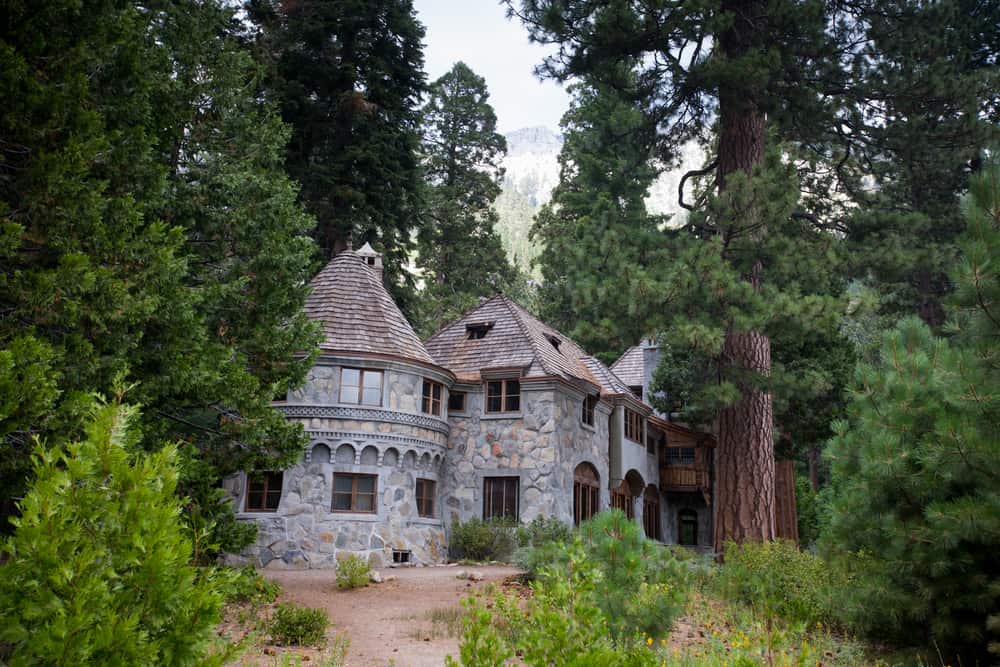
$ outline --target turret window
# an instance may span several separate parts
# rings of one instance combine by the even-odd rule
[[[340,403],[380,406],[382,402],[382,392],[383,372],[379,371],[351,368],[341,368]]]
[[[283,480],[283,472],[266,472],[249,474],[247,480],[247,492],[245,506],[245,510],[249,512],[271,512],[276,511],[280,502]]]
[[[441,384],[424,379],[422,394],[422,412],[433,415],[440,416],[441,412],[442,392],[443,388]]]

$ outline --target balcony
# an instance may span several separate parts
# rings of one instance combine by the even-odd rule
[[[705,466],[697,464],[666,464],[660,466],[660,487],[663,492],[692,492],[707,491],[709,487],[709,475]]]

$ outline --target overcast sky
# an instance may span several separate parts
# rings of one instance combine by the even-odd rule
[[[433,81],[448,71],[455,62],[460,60],[485,79],[490,93],[490,100],[497,114],[499,131],[505,133],[522,128],[543,125],[555,130],[569,102],[565,89],[553,81],[540,82],[533,74],[533,69],[547,53],[544,47],[529,43],[526,31],[518,20],[506,20],[504,7],[495,0],[414,0],[418,16],[426,29],[424,56],[429,81]]]

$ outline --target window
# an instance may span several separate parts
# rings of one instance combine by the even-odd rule
[[[341,368],[340,402],[345,403],[378,406],[382,405],[382,384],[383,376],[382,371],[365,370],[352,368]]]
[[[441,407],[442,385],[433,381],[423,380],[422,403],[422,412],[439,416],[441,413]]]
[[[655,455],[657,451],[657,441],[658,439],[655,434],[648,431],[647,429],[646,444],[647,454]]]
[[[484,482],[483,520],[507,518],[517,521],[519,516],[518,505],[519,477],[486,477]]]
[[[376,495],[376,476],[372,475],[351,474],[335,473],[334,478],[333,501],[332,510],[336,512],[352,512],[375,513],[376,509],[375,501]]]
[[[632,500],[631,491],[627,481],[623,480],[619,487],[612,491],[612,507],[623,511],[630,520],[634,519],[634,508]]]
[[[560,351],[560,347],[561,341],[558,337],[550,335],[546,337],[550,343],[555,349],[556,351]]]
[[[655,540],[661,540],[660,511],[658,493],[655,487],[650,486],[646,489],[643,499],[643,522],[645,535],[649,538]]]
[[[584,399],[582,406],[582,413],[581,419],[584,424],[593,426],[595,422],[595,410],[597,399],[595,396],[588,395]]]
[[[417,512],[420,517],[434,517],[434,508],[436,484],[433,480],[416,479],[416,496]]]
[[[494,326],[494,322],[482,322],[478,323],[470,323],[466,325],[467,337],[470,340],[476,340],[485,338],[489,330]]]
[[[638,398],[642,401],[643,395],[643,385],[634,385],[629,387],[630,391]]]
[[[280,502],[283,480],[283,472],[264,472],[248,474],[247,479],[247,491],[245,505],[245,511],[254,511],[267,512],[276,511]]]
[[[638,443],[642,443],[643,439],[643,420],[640,414],[629,409],[625,409],[625,425],[624,429],[626,438]]]
[[[448,398],[448,408],[449,412],[465,412],[466,396],[466,392],[450,392]]]
[[[599,476],[595,468],[590,463],[582,463],[574,470],[574,503],[573,508],[574,524],[578,525],[598,513],[600,493]]]
[[[486,413],[506,412],[516,412],[520,410],[520,389],[518,380],[489,380],[487,384]]]
[[[695,463],[695,448],[691,447],[669,447],[665,449],[665,460],[668,465],[691,465]]]
[[[681,509],[678,513],[678,535],[677,542],[682,545],[695,546],[698,544],[698,521],[697,512],[692,509]]]

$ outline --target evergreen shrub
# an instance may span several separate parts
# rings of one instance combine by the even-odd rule
[[[564,522],[554,518],[537,517],[533,521],[525,526],[519,527],[517,533],[519,548],[513,555],[513,562],[525,572],[526,577],[530,580],[535,578],[542,567],[552,563],[562,546],[571,541],[573,536],[573,529]]]
[[[272,640],[279,645],[288,646],[292,645],[313,646],[320,644],[324,640],[329,621],[327,610],[303,607],[292,603],[279,603],[275,609],[268,628]]]
[[[262,604],[274,602],[281,591],[280,585],[265,578],[253,566],[247,566],[235,571],[232,579],[225,588],[225,597],[227,602],[248,602],[254,604]]]
[[[337,588],[344,590],[348,590],[367,586],[370,580],[371,570],[369,563],[359,556],[353,554],[337,562],[336,579]]]
[[[838,624],[833,603],[838,588],[835,575],[829,564],[815,554],[798,550],[793,542],[781,540],[773,542],[737,544],[729,541],[725,548],[725,561],[716,581],[726,597],[746,603],[770,619],[780,618],[788,622],[811,626],[817,623]]]
[[[517,545],[516,527],[512,521],[506,520],[483,521],[476,518],[463,522],[452,523],[449,545],[449,556],[455,560],[486,561],[509,561]]]
[[[222,658],[209,656],[215,624],[219,621],[226,576],[215,570],[191,566],[192,542],[180,520],[181,502],[174,494],[178,479],[176,447],[168,445],[152,455],[136,455],[136,434],[128,428],[136,410],[125,406],[105,405],[95,409],[84,440],[59,448],[36,447],[33,459],[34,483],[19,505],[20,516],[11,520],[16,531],[1,544],[6,561],[0,567],[0,638],[8,665],[205,665]]]

